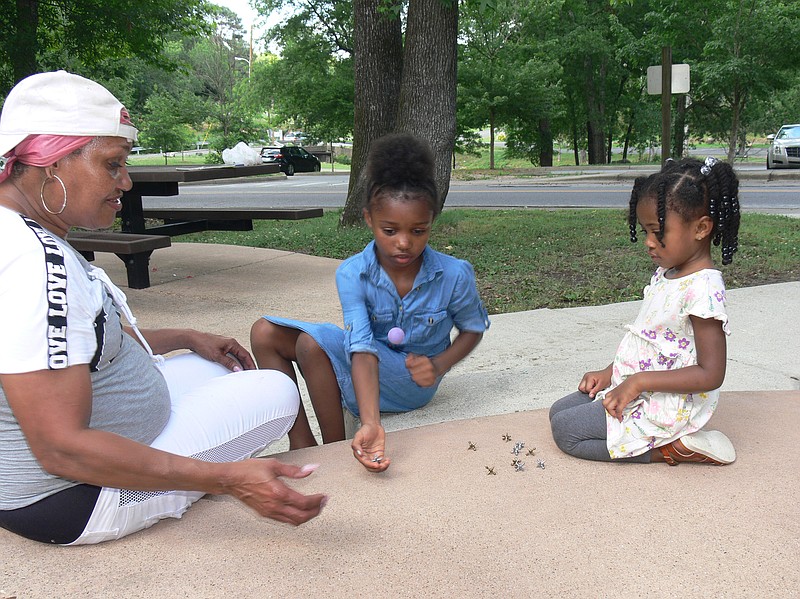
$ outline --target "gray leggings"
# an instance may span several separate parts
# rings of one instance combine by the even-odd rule
[[[584,459],[599,461],[650,463],[651,459],[650,452],[635,457],[612,460],[607,449],[606,411],[601,402],[592,400],[588,395],[582,392],[575,392],[556,401],[551,407],[549,415],[552,433],[556,445],[567,454]]]

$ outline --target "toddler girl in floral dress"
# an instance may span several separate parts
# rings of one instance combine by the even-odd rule
[[[657,268],[644,292],[643,304],[634,323],[629,325],[612,364],[602,370],[585,373],[576,392],[555,402],[549,414],[555,443],[566,453],[585,459],[607,461],[614,460],[640,462],[664,461],[673,466],[680,462],[698,462],[722,465],[735,461],[735,451],[730,441],[722,432],[701,430],[715,411],[726,368],[726,337],[729,333],[725,302],[725,287],[720,271],[714,268],[710,245],[721,245],[722,265],[729,264],[737,248],[739,220],[738,181],[730,165],[710,157],[704,162],[692,159],[669,161],[659,173],[636,179],[631,196],[629,218],[631,241],[637,241],[637,223],[641,228],[645,247]]]

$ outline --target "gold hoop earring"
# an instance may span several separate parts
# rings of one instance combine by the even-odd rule
[[[43,182],[40,191],[40,197],[43,208],[49,213],[53,215],[59,215],[64,212],[67,205],[67,191],[65,185],[58,175],[54,175],[51,177],[47,177]],[[46,204],[45,199],[43,194],[45,186],[50,179],[56,179],[61,185],[63,193],[63,203],[59,211],[52,211]]]

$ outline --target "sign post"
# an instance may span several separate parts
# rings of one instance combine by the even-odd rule
[[[662,144],[661,161],[662,167],[670,156],[671,124],[671,93],[683,94],[688,93],[690,87],[689,64],[672,64],[672,58],[671,47],[665,45],[662,49],[662,66],[652,66],[647,68],[647,78],[648,94],[655,95],[661,95],[662,103]]]
[[[671,47],[666,46],[662,48],[661,98],[662,108],[662,142],[661,165],[663,167],[670,155],[671,123],[672,63],[672,58]]]

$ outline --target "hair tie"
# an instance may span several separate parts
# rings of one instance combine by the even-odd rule
[[[712,156],[707,156],[702,167],[701,165],[700,171],[704,176],[708,176],[710,173],[712,168],[718,161],[718,159]]]

